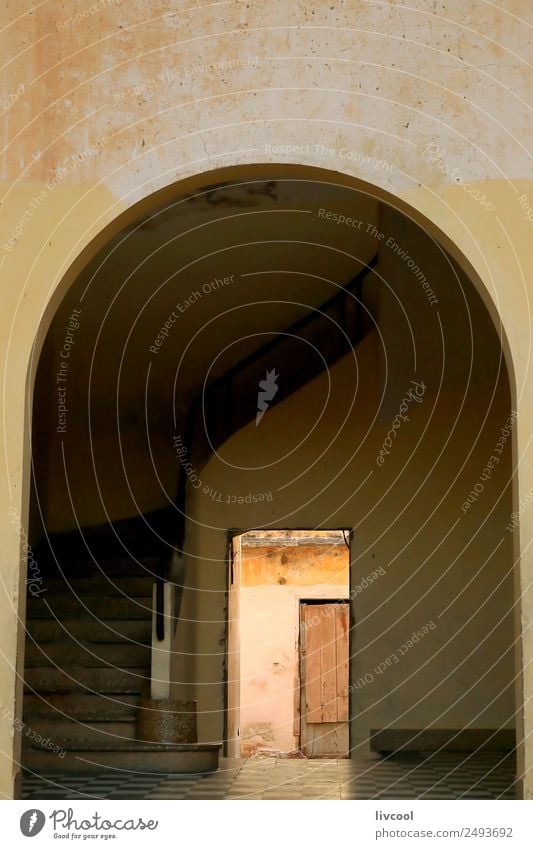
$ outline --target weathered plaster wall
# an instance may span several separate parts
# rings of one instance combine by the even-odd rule
[[[499,310],[512,356],[519,413],[514,459],[521,462],[516,497],[525,496],[533,483],[529,425],[533,413],[528,296],[531,276],[530,227],[524,204],[532,204],[533,184],[525,145],[527,80],[525,61],[530,49],[530,30],[520,22],[532,14],[526,0],[511,0],[504,9],[474,2],[431,4],[417,0],[409,6],[351,1],[337,6],[304,0],[282,4],[230,1],[206,5],[130,2],[52,2],[38,6],[10,1],[2,9],[2,42],[6,61],[1,89],[6,97],[24,91],[4,112],[2,172],[1,245],[9,244],[20,221],[25,218],[16,246],[2,251],[0,306],[3,416],[0,511],[3,544],[0,690],[3,702],[11,709],[16,694],[15,664],[19,597],[21,538],[8,518],[11,505],[27,523],[28,459],[26,377],[33,343],[41,342],[56,305],[93,249],[81,254],[92,239],[133,204],[183,178],[215,168],[249,162],[297,162],[341,171],[406,200],[452,241],[475,270],[475,282],[495,312]],[[532,555],[529,548],[533,519],[527,510],[522,517],[520,582],[524,656],[533,655]],[[0,791],[11,796],[18,752],[11,725],[3,721],[0,731]],[[465,190],[464,181],[485,191],[496,209],[484,210]],[[438,164],[425,161],[428,143],[442,151]],[[523,681],[526,704],[533,695],[533,681],[528,673]],[[525,727],[529,734],[533,718],[528,706]],[[46,183],[64,173],[51,191]],[[527,768],[533,756],[526,750]]]

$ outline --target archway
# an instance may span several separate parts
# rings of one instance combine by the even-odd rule
[[[418,223],[398,210],[398,204],[386,204],[376,198],[376,191],[328,172],[260,166],[202,177],[203,189],[190,191],[184,186],[177,203],[152,201],[151,212],[96,256],[78,279],[76,293],[85,299],[100,286],[94,305],[108,292],[111,276],[100,276],[102,267],[132,259],[127,255],[141,238],[154,244],[140,248],[138,257],[95,319],[89,310],[85,333],[92,333],[91,355],[74,377],[75,354],[82,348],[75,334],[84,326],[82,301],[63,303],[41,357],[35,409],[47,407],[39,400],[39,385],[44,397],[50,377],[55,378],[56,400],[49,426],[62,438],[56,458],[46,452],[37,459],[37,503],[43,506],[39,482],[45,479],[55,496],[44,499],[43,530],[59,534],[78,524],[84,527],[110,520],[125,520],[136,512],[146,515],[174,498],[179,471],[193,509],[187,511],[189,543],[182,547],[204,584],[193,578],[182,579],[183,563],[174,564],[177,583],[186,584],[178,639],[188,646],[186,651],[177,650],[177,665],[172,670],[173,682],[186,685],[183,693],[197,696],[204,686],[210,686],[211,671],[206,666],[199,680],[197,670],[190,670],[196,653],[199,658],[212,654],[212,644],[220,640],[220,569],[214,584],[206,577],[212,562],[220,563],[221,530],[267,524],[272,527],[317,525],[346,508],[345,504],[367,484],[364,474],[351,491],[344,486],[344,503],[329,500],[325,515],[313,507],[313,499],[301,496],[289,504],[285,497],[279,499],[282,513],[263,512],[273,500],[252,498],[273,491],[269,484],[262,487],[244,483],[250,475],[263,478],[258,466],[278,466],[287,461],[268,455],[272,447],[261,443],[268,462],[259,465],[252,457],[258,449],[246,441],[250,436],[250,404],[255,415],[258,398],[248,390],[258,383],[253,356],[261,354],[260,369],[270,354],[263,350],[263,340],[296,335],[304,347],[291,350],[292,370],[285,383],[291,392],[279,390],[277,410],[266,408],[265,423],[275,416],[283,418],[307,386],[314,386],[312,428],[308,422],[293,431],[293,442],[285,446],[287,456],[298,454],[302,443],[312,448],[317,460],[310,461],[307,454],[300,454],[303,465],[295,470],[300,478],[318,466],[326,446],[321,442],[327,433],[332,444],[339,443],[338,430],[353,424],[354,402],[363,404],[366,426],[361,432],[356,450],[351,451],[348,462],[344,444],[342,462],[334,468],[333,479],[348,480],[371,430],[373,446],[381,433],[382,441],[364,468],[375,482],[381,472],[381,482],[374,486],[374,507],[366,512],[354,506],[346,524],[355,528],[360,548],[355,552],[352,592],[377,569],[366,569],[372,559],[382,558],[378,566],[384,570],[396,559],[378,548],[387,536],[383,531],[398,524],[413,500],[421,500],[431,469],[448,465],[446,474],[437,479],[436,491],[432,494],[436,508],[425,515],[427,540],[440,528],[442,545],[449,546],[445,557],[455,575],[471,533],[466,523],[472,520],[483,492],[482,528],[495,509],[500,510],[498,529],[505,516],[509,517],[509,473],[497,459],[488,471],[484,459],[497,424],[509,431],[515,420],[508,421],[513,409],[501,348],[496,345],[488,355],[494,330],[459,261],[427,234],[422,244]],[[222,455],[209,462],[217,487],[201,472],[207,457],[196,444],[193,446],[184,429],[177,426],[204,386],[216,385],[216,394],[207,396],[207,429],[213,449],[224,446]],[[363,662],[371,665],[363,674],[363,684],[351,693],[367,697],[369,686],[387,678],[376,671],[382,662],[387,665],[395,646],[386,640],[380,647],[377,633],[371,633],[378,619],[360,600],[375,606],[370,593],[354,592],[358,622],[366,622],[370,629],[362,639],[368,656],[368,646],[373,645],[378,654],[369,655]],[[514,677],[503,674],[515,636],[509,639],[509,609],[506,611],[506,657],[498,658],[492,647],[487,661],[490,676],[504,676],[503,707],[483,704],[485,728],[491,730],[509,714],[509,688]],[[206,739],[220,739],[222,679],[218,676],[215,698],[210,698],[200,717]],[[508,593],[510,572],[490,564],[491,547],[496,543],[486,534],[485,561],[478,551],[471,561],[482,574],[484,563],[489,561],[493,581],[486,599],[498,599],[499,586],[505,578]],[[193,211],[181,234],[190,237],[186,249],[181,248],[180,268],[168,267],[175,255],[160,259],[165,250],[172,251],[179,241],[174,230],[178,214],[188,204]],[[128,449],[123,440],[135,440],[140,427],[151,435],[141,465],[134,464],[134,481],[128,471]],[[412,455],[427,453],[413,479],[417,485],[407,498],[405,489],[398,496],[397,482],[408,475]],[[401,599],[415,583],[404,562],[398,583],[393,583],[386,593]],[[133,393],[139,389],[139,333],[152,343],[142,349],[148,357],[142,393],[131,403]],[[373,380],[380,391],[373,397],[360,394],[364,376],[360,364],[374,363]],[[328,381],[321,385],[322,376],[337,372],[335,411],[330,408],[325,424],[323,410],[328,408]],[[162,261],[157,284],[145,298],[148,259]],[[410,526],[406,537],[400,533],[394,543],[396,556],[421,537],[421,532]],[[224,392],[236,408],[220,432],[217,416]],[[407,727],[416,730],[439,719],[437,713],[413,714]],[[379,714],[378,727],[409,714],[403,703],[394,707],[392,714]],[[421,545],[414,574],[424,573],[424,566],[436,552]],[[108,442],[116,409],[122,418],[116,433],[120,440],[111,455]],[[224,505],[224,521],[214,519],[211,510],[222,492],[232,499]],[[434,363],[429,356],[438,327],[445,356]],[[110,389],[120,386],[120,398],[106,419],[104,405]],[[203,243],[191,241],[212,226],[218,233],[206,252]],[[123,464],[122,492],[118,489],[116,467],[107,475],[110,458]],[[77,480],[76,487],[54,486],[66,469]],[[475,408],[480,414],[474,439],[464,438]],[[232,480],[239,480],[239,492],[227,492],[225,467],[230,463]],[[468,712],[478,717],[471,700],[467,713],[450,713],[455,723],[467,724]],[[191,347],[202,335],[204,361],[195,373],[190,363],[201,363],[198,346],[192,357]],[[512,535],[504,535],[505,563],[512,565]],[[375,711],[385,694],[374,696],[359,711]],[[221,313],[227,317],[226,330],[218,337],[210,329],[216,327]],[[379,528],[373,528],[384,501],[393,499]],[[81,393],[78,414],[69,407],[67,388],[70,385],[70,399]],[[321,313],[320,323],[300,325],[309,313]],[[80,425],[90,388],[91,405],[84,430]],[[462,493],[464,497],[450,520],[450,500]],[[334,327],[334,344],[325,343],[323,326]],[[106,373],[104,362],[115,349],[115,370]],[[245,279],[257,286],[244,297],[244,288],[234,284]],[[176,343],[176,330],[188,323],[183,345]],[[405,449],[393,450],[393,439],[405,434]],[[465,526],[464,536],[449,542],[450,531]],[[437,425],[438,437],[428,438],[447,407],[449,418]],[[206,598],[219,598],[213,610],[204,615]],[[197,458],[198,469],[187,470],[183,458]],[[454,338],[470,343],[470,351],[454,348]],[[389,623],[395,642],[402,636],[395,620]],[[94,404],[96,384],[92,381],[99,374],[100,406]],[[149,404],[155,396],[166,399],[159,411]],[[462,430],[464,436],[451,446],[448,435]],[[241,510],[261,504],[262,513],[248,511],[246,522]],[[158,526],[156,535],[163,538],[173,524]],[[227,254],[235,252],[241,257],[233,270]],[[423,597],[430,596],[435,574],[431,573]],[[460,449],[460,460],[450,464],[448,453]],[[437,281],[424,268],[430,265],[440,269]],[[271,224],[276,218],[291,222],[287,238],[282,238],[289,224]],[[312,363],[308,350],[320,352],[320,363]],[[120,329],[127,310],[131,310],[125,333]],[[240,520],[227,515],[238,504]],[[411,611],[415,606],[411,597],[401,608]],[[465,585],[475,588],[476,569]],[[155,440],[153,426],[159,417],[159,434]],[[243,227],[249,226],[252,237],[243,238]],[[135,306],[134,283],[142,300]],[[369,742],[359,728],[360,746]],[[86,444],[90,450],[80,458],[80,446]],[[405,426],[417,416],[417,425],[410,430]],[[99,446],[94,444],[95,434],[105,437]],[[425,360],[426,375],[420,373],[420,360]],[[291,276],[290,296],[286,295],[287,277]],[[510,449],[508,434],[500,450]],[[247,361],[250,371],[234,368]],[[447,301],[453,283],[456,299]],[[455,596],[461,597],[460,583],[455,584]],[[362,675],[352,675],[354,689]],[[435,679],[428,690],[439,692]],[[147,397],[150,413],[142,415]],[[374,675],[375,681],[364,681],[364,675]],[[154,455],[153,445],[161,449],[161,456]],[[61,503],[57,495],[62,491],[67,497]],[[203,527],[205,534],[200,540],[197,528]],[[442,521],[441,504],[445,505],[446,517]],[[203,621],[202,630],[195,627],[195,621]],[[177,290],[172,283],[182,275]],[[414,632],[428,626],[426,619]],[[429,658],[438,651],[434,643]],[[364,278],[359,274],[373,268]],[[462,701],[458,689],[454,698]]]

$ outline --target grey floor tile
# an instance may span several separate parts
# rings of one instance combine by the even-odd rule
[[[241,761],[222,759],[219,772],[200,775],[145,775],[137,773],[117,774],[105,769],[101,774],[87,775],[50,774],[39,777],[34,774],[24,775],[22,796],[27,799],[92,799],[97,798],[120,799],[180,799],[184,798],[207,799],[352,799],[406,799],[413,798],[514,799],[514,767],[512,759],[480,754],[469,757],[447,753],[424,759],[419,756],[399,759],[371,757],[357,761],[264,759]]]

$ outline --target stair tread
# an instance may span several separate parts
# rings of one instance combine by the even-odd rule
[[[60,719],[71,717],[76,720],[85,721],[113,722],[122,720],[126,721],[135,718],[140,696],[128,694],[114,695],[96,693],[94,694],[77,692],[68,694],[49,694],[41,696],[28,693],[24,699],[24,721],[35,721]]]
[[[63,618],[59,621],[52,619],[36,619],[27,621],[26,627],[28,632],[35,641],[42,643],[58,640],[79,638],[95,644],[114,642],[133,642],[151,640],[152,623],[151,618],[130,620],[106,618],[97,619],[93,618]]]
[[[67,554],[58,554],[56,562],[43,564],[47,575],[52,579],[59,578],[66,574],[78,578],[84,578],[102,574],[120,578],[139,577],[152,577],[158,573],[161,567],[161,557],[140,556],[136,558],[124,556],[110,556],[108,552],[100,552],[93,551],[94,561],[89,555],[71,556]]]
[[[84,746],[88,744],[105,746],[110,745],[121,745],[122,743],[136,740],[136,725],[134,721],[117,721],[95,725],[64,719],[60,721],[33,722],[27,726],[22,735],[22,746],[25,750],[37,747],[42,748],[43,744],[47,743],[67,749],[80,744]]]
[[[113,619],[151,619],[152,613],[152,596],[143,596],[132,598],[117,596],[108,597],[101,595],[90,595],[82,594],[79,598],[72,593],[62,593],[54,595],[44,595],[39,598],[29,598],[27,606],[27,619],[48,619],[56,617],[62,619],[70,614],[78,618],[94,619],[103,616]]]
[[[146,576],[116,576],[96,573],[85,577],[77,575],[73,576],[67,574],[63,577],[50,577],[46,579],[45,584],[47,595],[55,595],[59,593],[71,593],[95,595],[98,590],[111,597],[145,597],[150,595],[154,583],[156,579],[154,575],[146,574]]]
[[[22,766],[38,774],[43,772],[56,773],[89,774],[94,775],[110,769],[117,770],[125,777],[138,777],[143,774],[170,775],[206,774],[218,770],[220,748],[218,744],[177,744],[171,748],[167,746],[162,749],[157,749],[151,746],[147,749],[103,749],[65,750],[58,755],[45,748],[24,750],[22,758]]]
[[[122,668],[137,667],[149,664],[151,648],[149,643],[140,644],[135,642],[91,643],[82,643],[73,639],[68,638],[61,640],[39,644],[29,640],[26,649],[25,666],[27,670],[31,668],[51,668],[55,667],[64,668],[70,665],[75,665],[89,668],[108,667],[118,667]]]
[[[25,690],[39,693],[54,692],[66,693],[87,690],[99,693],[141,693],[150,679],[149,672],[146,667],[135,667],[127,670],[108,668],[72,667],[66,670],[52,668],[48,669],[28,669],[25,673]]]
[[[135,740],[127,740],[104,743],[96,742],[92,740],[77,740],[73,745],[69,738],[59,736],[54,739],[55,745],[68,751],[85,751],[89,752],[110,751],[152,752],[177,751],[214,751],[222,749],[221,743],[148,743]],[[46,749],[47,747],[38,742],[34,742],[31,748],[36,749]]]

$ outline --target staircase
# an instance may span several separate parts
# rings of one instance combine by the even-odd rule
[[[147,526],[143,518],[83,531],[83,535],[72,533],[52,536],[36,555],[43,578],[42,593],[38,598],[28,594],[27,604],[22,743],[22,766],[36,772],[77,772],[98,771],[107,768],[138,771],[193,772],[214,769],[218,760],[218,746],[152,744],[136,741],[136,714],[141,697],[150,695],[152,620],[152,587],[161,563],[162,552],[154,552],[154,542],[145,541]]]
[[[22,738],[24,766],[31,766],[59,755],[49,747],[55,746],[67,751],[73,746],[118,743],[135,738],[136,708],[142,695],[149,695],[152,616],[152,587],[159,558],[145,556],[138,559],[115,555],[103,563],[86,552],[85,557],[62,556],[56,569],[49,562],[43,585],[44,593],[38,597],[28,596],[26,624],[25,688]],[[61,550],[68,549],[68,540],[61,539]]]

